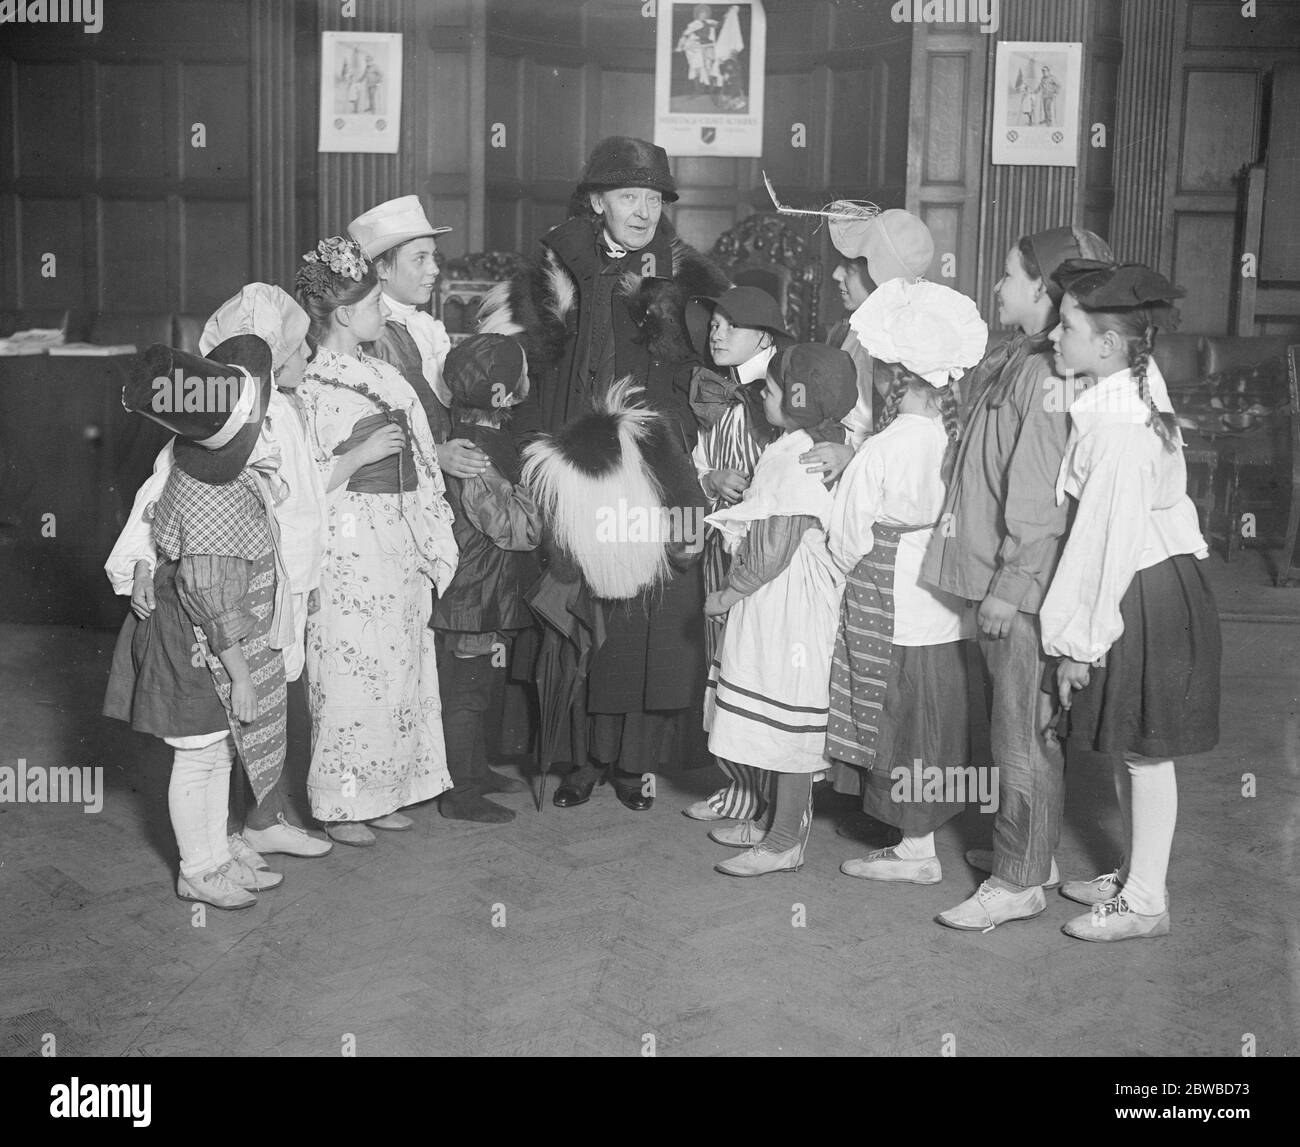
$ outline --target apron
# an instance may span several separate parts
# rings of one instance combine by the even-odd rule
[[[827,727],[828,675],[838,618],[843,579],[826,549],[822,530],[809,528],[787,569],[733,606],[728,613],[718,658],[711,663],[705,701],[705,728],[710,732],[709,750],[718,757],[781,773],[818,773],[828,767],[824,754]]]
[[[874,545],[847,576],[832,660],[826,754],[836,762],[833,777],[838,791],[857,792],[858,775],[850,766],[871,767],[875,760],[885,700],[892,683],[894,617],[894,577],[899,541],[903,533],[926,526],[904,529],[875,523],[872,528]]]

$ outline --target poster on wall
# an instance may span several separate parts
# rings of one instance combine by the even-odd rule
[[[761,0],[729,4],[686,3],[679,0],[658,0],[654,142],[674,156],[756,157],[762,155],[765,36],[765,14]]]
[[[992,160],[995,165],[1021,165],[1076,166],[1082,66],[1082,43],[1061,42],[998,42],[997,47],[993,118]]]
[[[351,152],[396,153],[398,149],[402,85],[402,34],[396,33],[355,32],[324,32],[322,36],[319,152]]]

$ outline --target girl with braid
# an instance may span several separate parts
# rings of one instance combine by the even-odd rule
[[[858,450],[838,485],[828,528],[828,549],[847,577],[832,665],[826,752],[836,763],[833,777],[836,790],[861,796],[865,813],[902,831],[900,843],[843,863],[844,874],[869,880],[935,884],[943,877],[934,846],[934,830],[962,811],[966,801],[922,783],[923,770],[967,768],[970,756],[965,639],[973,621],[961,598],[920,584],[921,567],[930,539],[936,531],[957,457],[960,412],[952,383],[983,356],[988,331],[971,299],[941,285],[896,279],[879,286],[852,317],[865,351],[892,377],[876,432]]]
[[[1057,500],[1074,502],[1073,524],[1041,611],[1043,650],[1057,659],[1056,685],[1073,746],[1110,756],[1121,815],[1125,857],[1115,870],[1091,880],[1066,882],[1063,894],[1092,908],[1063,927],[1071,937],[1101,942],[1166,935],[1170,927],[1166,878],[1178,808],[1174,758],[1207,751],[1217,745],[1221,643],[1215,601],[1200,561],[1208,552],[1189,496],[1181,437],[1161,374],[1151,355],[1156,331],[1177,321],[1172,301],[1185,293],[1145,266],[1069,259],[1055,275],[1065,293],[1059,325],[1051,332],[1058,371],[1093,381],[1070,403],[1071,429],[1057,484]]]

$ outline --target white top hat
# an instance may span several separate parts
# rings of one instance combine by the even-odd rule
[[[429,222],[417,195],[408,195],[379,204],[356,218],[348,226],[349,235],[359,244],[368,259],[372,259],[411,239],[438,235],[453,230],[449,226],[435,227]]]

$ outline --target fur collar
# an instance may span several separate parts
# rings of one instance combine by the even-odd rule
[[[544,368],[558,363],[577,320],[580,277],[598,270],[595,232],[590,218],[576,217],[552,230],[543,240],[542,253],[511,281],[497,286],[484,299],[479,310],[478,331],[513,335],[522,341],[530,366]],[[642,276],[634,254],[618,289],[640,327],[653,360],[672,363],[688,360],[693,354],[684,323],[684,307],[692,297],[718,295],[730,285],[724,273],[707,258],[679,239],[669,222],[662,219],[652,247],[669,258],[671,276]]]

